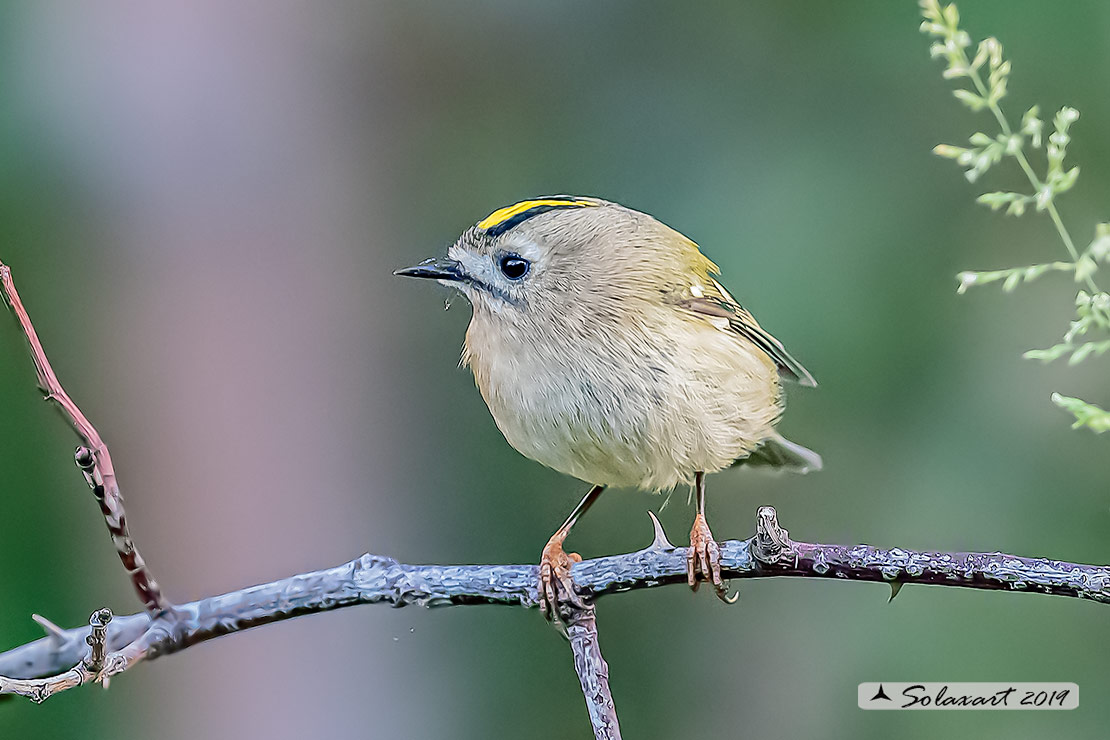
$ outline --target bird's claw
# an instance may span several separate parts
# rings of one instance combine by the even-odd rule
[[[566,553],[563,549],[564,535],[557,534],[551,538],[542,551],[539,569],[538,597],[540,610],[546,620],[550,622],[560,622],[560,605],[569,604],[579,609],[589,608],[576,590],[570,571],[574,563],[581,562],[582,558],[578,553]]]
[[[695,518],[690,537],[690,547],[687,553],[687,581],[692,590],[696,592],[700,584],[699,579],[709,581],[713,586],[717,596],[727,603],[733,603],[736,598],[729,598],[721,575],[720,548],[714,539],[703,512],[698,512]]]

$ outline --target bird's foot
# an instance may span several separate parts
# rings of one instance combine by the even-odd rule
[[[687,580],[692,590],[696,592],[700,584],[699,578],[710,582],[713,586],[717,596],[728,603],[735,601],[727,596],[727,589],[722,580],[720,560],[720,548],[714,539],[703,512],[697,512],[690,536],[690,547],[687,553]]]
[[[540,558],[538,593],[539,605],[544,618],[551,622],[560,622],[560,604],[570,604],[582,610],[588,607],[576,590],[570,571],[574,563],[581,562],[582,558],[578,553],[567,553],[562,549],[566,534],[562,532],[556,532],[544,547]]]

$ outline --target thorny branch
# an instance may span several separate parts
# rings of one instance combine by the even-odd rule
[[[107,626],[108,665],[121,653],[126,653],[128,667],[141,660],[150,660],[223,635],[298,616],[362,604],[383,603],[393,606],[443,607],[484,604],[532,608],[538,605],[537,583],[538,569],[536,565],[409,565],[381,556],[366,554],[348,563],[179,605],[161,614],[140,613],[113,619]],[[773,508],[759,509],[757,534],[750,539],[721,541],[722,574],[727,578],[803,577],[1045,593],[1110,603],[1110,567],[1019,557],[1001,553],[953,553],[795,542],[778,524]],[[587,600],[625,591],[686,582],[686,548],[671,545],[657,526],[654,542],[640,551],[586,560],[571,567],[576,589]],[[83,660],[89,627],[61,630],[51,625],[43,638],[0,654],[0,674],[28,678],[56,675]]]
[[[408,565],[368,553],[348,563],[172,607],[164,599],[130,540],[108,450],[95,430],[58,383],[17,294],[8,268],[0,263],[0,286],[29,342],[41,385],[74,425],[86,446],[77,449],[77,460],[96,493],[121,558],[147,611],[114,619],[107,608],[94,612],[87,627],[64,630],[43,617],[35,616],[47,636],[0,654],[0,694],[23,695],[39,703],[59,691],[92,682],[104,682],[137,664],[216,637],[297,616],[368,603],[433,607],[458,605],[495,604],[530,608],[538,606],[537,565]],[[888,583],[893,597],[905,583],[1054,594],[1110,603],[1110,568],[997,553],[955,553],[794,542],[779,524],[773,507],[761,507],[757,513],[757,528],[753,538],[720,542],[722,574],[725,578],[808,577]],[[570,610],[565,625],[596,738],[616,740],[621,736],[608,680],[608,667],[600,653],[593,603],[597,597],[628,590],[682,583],[686,581],[686,549],[670,544],[653,514],[654,541],[644,550],[583,561],[571,567],[576,590],[588,603],[587,610]]]

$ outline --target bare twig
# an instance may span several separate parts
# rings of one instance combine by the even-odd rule
[[[16,289],[9,267],[0,262],[0,296],[9,304],[28,343],[37,374],[39,386],[46,395],[46,399],[53,400],[76,430],[85,446],[77,448],[76,459],[94,493],[119,556],[140,599],[149,612],[160,612],[169,606],[129,534],[123,503],[110,454],[99,433],[62,387],[43,349],[33,325]]]
[[[0,675],[0,693],[24,696],[36,703],[41,703],[55,693],[91,682],[100,682],[107,688],[111,676],[127,669],[141,657],[139,645],[149,630],[133,643],[114,653],[107,653],[108,626],[112,619],[112,612],[106,608],[98,610],[91,615],[89,633],[83,641],[87,646],[81,659],[70,669],[47,677],[15,678]],[[61,630],[51,623],[46,640],[55,649],[60,651],[64,647],[74,648],[78,641],[73,634],[83,630]],[[35,619],[42,624],[42,618]]]
[[[342,565],[183,604],[159,615],[139,614],[114,618],[107,627],[108,665],[119,654],[127,655],[125,668],[219,636],[302,615],[369,603],[431,607],[483,604],[536,608],[538,568],[533,565],[405,565],[385,557],[368,554]],[[1053,594],[1110,603],[1110,567],[993,553],[953,553],[795,542],[778,525],[771,507],[762,507],[759,520],[761,532],[749,539],[720,542],[722,573],[728,579],[795,577],[932,585]],[[586,560],[571,567],[577,591],[586,599],[636,589],[686,582],[686,548],[677,548],[657,538],[648,548],[635,552]],[[88,626],[46,637],[0,654],[0,675],[24,678],[52,676],[68,670],[83,659]],[[783,546],[770,553],[759,543],[772,538]],[[10,693],[0,682],[0,693]]]
[[[90,635],[85,639],[90,649],[88,657],[84,661],[85,667],[94,674],[103,670],[105,666],[107,649],[107,627],[113,616],[110,609],[104,608],[93,613],[90,619]]]
[[[600,651],[595,610],[592,605],[585,609],[575,609],[565,623],[566,632],[571,644],[575,667],[586,703],[596,740],[620,740],[621,736],[615,706],[609,686],[608,666]]]

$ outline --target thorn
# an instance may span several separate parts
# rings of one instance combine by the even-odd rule
[[[66,641],[66,635],[64,630],[48,619],[38,614],[32,614],[30,618],[42,627],[54,648],[60,648]]]
[[[887,603],[891,603],[898,594],[904,584],[902,581],[893,581],[889,583],[891,589],[891,593]]]
[[[650,510],[647,512],[653,523],[654,534],[653,541],[648,549],[665,550],[672,550],[676,548],[668,539],[660,522],[654,513]]]

